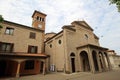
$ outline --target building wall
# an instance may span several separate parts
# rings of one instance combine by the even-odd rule
[[[26,28],[24,28],[24,26],[15,25],[11,23],[12,24],[8,23],[10,24],[6,23],[4,23],[2,24],[3,28],[1,29],[0,38],[0,42],[11,43],[15,44],[14,45],[13,50],[13,52],[20,52],[27,53],[28,51],[28,45],[35,46],[39,47],[37,49],[37,53],[39,53],[37,54],[42,53],[43,49],[42,47],[43,45],[44,40],[43,37],[43,32],[40,32],[42,31]],[[29,70],[25,70],[24,67],[25,67],[25,63],[24,61],[21,65],[20,75],[29,74],[36,74],[40,73],[40,63],[39,61],[35,61],[34,69]],[[5,62],[7,62],[6,73],[4,74],[11,76],[16,76],[17,66],[18,63],[14,61],[9,60]],[[6,28],[7,27],[14,28],[14,32],[13,35],[11,35],[5,34]],[[30,34],[30,32],[36,33],[36,37],[35,39],[31,39],[29,38]],[[10,67],[11,66],[13,67]]]
[[[22,28],[19,26],[18,26],[11,24],[3,24],[3,28],[1,29],[0,40],[1,42],[14,43],[14,51],[12,52],[28,52],[28,45],[38,46],[38,53],[41,53],[41,47],[43,42],[42,37],[42,32],[40,32],[26,28]],[[14,28],[14,32],[13,35],[9,35],[5,34],[6,27]],[[32,32],[36,33],[36,38],[35,39],[31,39],[29,38],[30,34],[30,32]]]
[[[63,71],[64,67],[64,50],[63,46],[64,48],[63,44],[64,46],[63,38],[63,34],[61,34],[57,36],[56,37],[49,41],[44,45],[46,45],[45,48],[45,53],[49,55],[50,55],[50,64],[52,64],[48,66],[51,67],[49,66],[54,65],[56,69],[56,71]],[[59,39],[61,42],[61,44],[59,44]],[[52,45],[52,47],[49,46]]]
[[[113,69],[117,69],[120,68],[120,55],[117,55],[114,50],[109,50],[108,52],[110,61]]]
[[[34,69],[26,70],[25,69],[25,65],[24,67],[25,63],[26,62],[22,62],[20,69],[20,74],[24,75],[31,74],[36,74],[40,73],[40,62],[36,60],[34,62],[35,66],[34,64]]]

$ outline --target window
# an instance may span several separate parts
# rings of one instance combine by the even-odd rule
[[[42,20],[41,16],[40,18],[40,22]]]
[[[37,53],[37,51],[38,47],[36,46],[30,46],[29,44],[28,49],[28,53]]]
[[[30,36],[29,36],[31,39],[35,39],[36,37],[36,33],[30,32]]]
[[[42,18],[42,22],[44,22],[44,18]]]
[[[39,16],[38,15],[36,19],[39,20]]]
[[[50,48],[52,48],[52,44],[50,44]]]
[[[61,44],[61,40],[59,40],[58,43]]]
[[[25,62],[25,68],[23,69],[27,70],[30,69],[34,69],[34,60],[29,60]]]
[[[12,35],[13,35],[14,29],[15,28],[9,28],[7,27],[5,31],[5,34]]]
[[[0,42],[0,52],[12,52],[13,50],[13,45],[15,44],[10,43],[6,43]]]
[[[85,35],[85,39],[88,39],[88,35],[86,33]]]

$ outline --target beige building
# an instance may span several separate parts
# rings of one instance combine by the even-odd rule
[[[70,24],[72,25],[64,25],[62,28],[63,30],[53,36],[45,41],[45,53],[48,55],[50,55],[49,64],[48,63],[49,70],[54,71],[69,73],[78,72],[94,72],[92,73],[106,71],[111,69],[111,67],[107,52],[108,49],[106,48],[101,47],[99,43],[99,38],[93,33],[93,29],[84,21],[75,21]],[[49,37],[52,35],[47,34],[47,37]]]
[[[16,23],[4,20],[4,21],[1,25],[4,27],[1,29],[0,38],[0,77],[7,76],[14,76],[19,77],[21,75],[36,74],[43,73],[44,75],[45,71],[45,68],[46,60],[48,56],[44,54],[44,38],[45,24],[46,14],[42,13],[38,11],[34,11],[33,15],[32,16],[33,20],[32,23],[32,27],[23,25]]]
[[[108,50],[108,52],[109,58],[111,63],[112,69],[120,69],[120,55],[117,55],[114,50]]]

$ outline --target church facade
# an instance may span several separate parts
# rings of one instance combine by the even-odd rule
[[[93,33],[93,29],[84,21],[74,21],[70,24],[72,25],[65,25],[62,27],[62,31],[61,31],[50,38],[49,35],[51,36],[50,34],[46,34],[47,37],[48,35],[48,38],[45,42],[45,53],[49,55],[50,55],[50,59],[49,64],[50,70],[55,71],[68,73],[81,72],[91,72],[93,73],[107,71],[111,69],[110,61],[108,56],[107,51],[109,49],[100,46],[99,42],[99,38]]]

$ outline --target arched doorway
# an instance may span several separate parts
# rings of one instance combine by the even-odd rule
[[[88,55],[86,51],[82,51],[80,54],[81,63],[82,69],[82,71],[90,71],[90,67],[89,62]]]
[[[72,73],[76,72],[75,71],[75,54],[73,53],[70,54],[71,60],[71,65]]]
[[[99,69],[97,59],[97,53],[94,51],[92,51],[93,62],[94,62],[95,71],[99,71]]]

